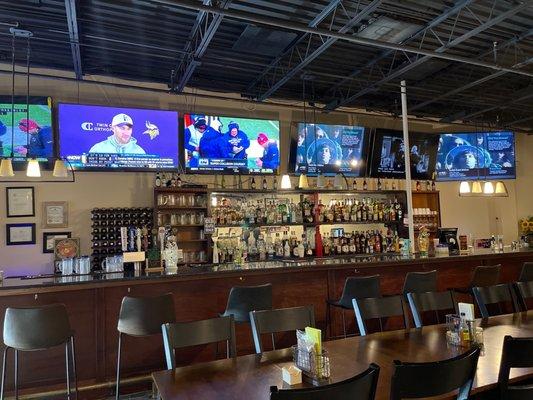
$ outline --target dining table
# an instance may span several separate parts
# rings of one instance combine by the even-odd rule
[[[257,354],[253,354],[184,366],[175,369],[153,372],[152,378],[162,400],[234,400],[238,399],[255,400],[269,399],[271,386],[286,389],[313,386],[310,382],[290,386],[282,380],[282,368],[293,365],[293,353],[291,347]],[[430,362],[452,358],[466,351],[465,347],[448,344],[446,337],[446,324],[441,324],[409,329],[374,333],[364,336],[358,336],[324,342],[323,347],[328,353],[330,361],[330,378],[328,383],[335,383],[352,377],[366,370],[371,362],[380,366],[380,371],[376,396],[377,400],[389,399],[393,360],[399,360],[405,362]],[[533,311],[529,311],[476,320],[476,326],[483,328],[483,344],[472,389],[473,393],[490,390],[497,387],[503,340],[506,335],[517,337],[533,337]],[[511,381],[533,377],[533,368],[511,369]]]

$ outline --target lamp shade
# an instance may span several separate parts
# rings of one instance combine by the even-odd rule
[[[495,196],[507,197],[508,196],[508,192],[505,183],[502,181],[498,181],[496,182],[495,191]]]
[[[309,187],[308,178],[306,174],[302,173],[301,175],[300,173],[298,187],[301,189],[306,189]]]
[[[11,159],[2,159],[0,165],[0,177],[13,177],[14,173]]]
[[[341,174],[337,173],[335,176],[334,181],[334,187],[337,189],[343,189],[343,178]]]
[[[470,183],[467,181],[463,181],[460,183],[459,190],[459,195],[467,195],[471,194],[471,190]]]
[[[37,160],[36,159],[33,159],[29,160],[27,165],[26,176],[29,177],[41,177],[41,173],[39,164]]]
[[[474,194],[479,194],[483,193],[481,182],[477,181],[474,181],[472,184],[471,193]]]
[[[483,194],[488,195],[493,195],[495,190],[494,187],[493,183],[489,181],[486,181],[483,186]]]
[[[290,177],[288,174],[286,174],[282,176],[281,183],[281,189],[291,189],[292,187]]]
[[[67,178],[68,176],[68,170],[66,166],[64,161],[60,159],[56,159],[54,163],[53,176],[59,178]]]
[[[316,184],[317,188],[324,188],[325,186],[325,177],[320,172],[317,177]]]

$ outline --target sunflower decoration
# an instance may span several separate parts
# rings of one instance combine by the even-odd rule
[[[533,233],[533,216],[528,216],[530,217],[520,219],[519,222],[519,227],[522,234],[525,235]]]

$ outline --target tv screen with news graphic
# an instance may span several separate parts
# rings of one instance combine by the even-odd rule
[[[280,134],[279,121],[273,120],[208,115],[202,114],[184,114],[183,150],[186,170],[191,173],[212,173],[221,172],[245,174],[249,173],[264,174],[276,174],[280,164]]]
[[[320,174],[333,174],[341,172],[349,176],[359,176],[366,171],[365,153],[366,145],[365,127],[355,126],[299,123],[297,129],[297,139],[292,150],[291,162],[296,173],[305,173],[311,176]]]
[[[89,105],[67,104],[59,104],[58,109],[60,155],[68,160],[75,169],[96,170],[108,169],[127,170],[146,170],[175,169],[179,167],[178,132],[178,112],[170,111]]]
[[[377,129],[373,139],[373,145],[371,165],[371,177],[392,178],[402,179],[405,178],[405,148],[402,131],[382,129]],[[412,179],[427,180],[432,179],[435,171],[435,166],[437,155],[437,150],[439,138],[438,134],[415,132],[409,131],[410,157],[410,165],[411,175]]]
[[[29,157],[44,161],[54,156],[54,138],[52,124],[52,101],[50,97],[29,96],[29,100],[24,96],[15,96],[13,105],[11,96],[0,96],[0,156],[7,157],[11,157],[12,151],[14,159],[22,161]]]
[[[437,179],[444,181],[462,180],[466,178],[497,179],[511,179],[516,177],[515,154],[515,144],[514,133],[510,131],[497,131],[493,132],[447,133],[440,135],[436,168],[437,174]]]

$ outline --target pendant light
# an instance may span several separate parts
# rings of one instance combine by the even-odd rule
[[[30,133],[30,125],[29,111],[30,107],[29,100],[30,76],[30,37],[32,36],[31,32],[28,32],[27,37],[27,44],[26,67],[26,76],[27,80],[26,85],[26,109],[27,147],[29,152],[30,142],[30,136],[34,133]],[[41,173],[39,163],[36,158],[33,158],[28,161],[26,172],[26,177],[41,177]]]
[[[318,173],[316,181],[316,184],[317,188],[321,188],[319,189],[325,188],[326,184],[325,183],[325,178],[323,174],[322,173]]]
[[[494,195],[500,197],[508,197],[508,192],[505,183],[502,181],[497,181],[496,183]]]
[[[480,181],[474,181],[472,184],[472,188],[471,193],[474,195],[479,195],[483,193],[482,186]]]
[[[342,190],[344,181],[342,174],[338,173],[337,173],[334,178],[334,188],[337,189]]]
[[[287,174],[282,175],[281,184],[280,188],[285,190],[293,188],[292,187],[290,176]]]
[[[483,187],[483,194],[486,195],[493,195],[495,191],[495,189],[493,183],[490,181],[485,181]]]
[[[65,163],[62,159],[56,159],[54,163],[53,176],[57,178],[67,178],[68,176],[68,169]]]
[[[14,155],[13,151],[14,145],[14,103],[15,81],[15,30],[11,27],[12,39],[12,80],[11,103],[11,149],[10,158],[2,158],[0,165],[0,177],[13,177],[14,175],[12,160]]]
[[[305,189],[309,188],[308,178],[306,174],[305,173],[302,173],[301,175],[300,173],[298,187],[300,189]]]
[[[27,164],[26,175],[28,177],[33,177],[31,178],[41,177],[41,173],[39,163],[35,158],[30,159]]]
[[[459,191],[459,195],[462,196],[470,195],[471,193],[471,187],[469,182],[467,181],[462,181],[460,184]]]

